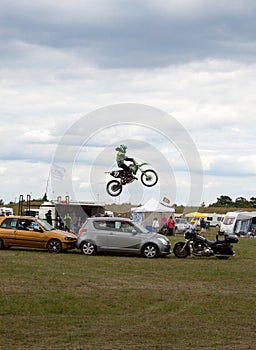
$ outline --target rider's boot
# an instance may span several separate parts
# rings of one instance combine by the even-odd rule
[[[133,173],[129,171],[127,174],[129,175],[127,176],[130,176],[134,179],[138,180],[138,179]]]

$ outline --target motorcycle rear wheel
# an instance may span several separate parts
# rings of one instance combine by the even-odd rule
[[[190,250],[188,246],[183,247],[185,243],[181,242],[177,243],[174,246],[173,252],[176,257],[179,258],[185,258],[190,255]]]
[[[109,181],[106,187],[107,192],[109,195],[114,197],[120,195],[122,191],[122,185],[119,181],[115,180],[111,180],[110,183]]]
[[[146,187],[150,187],[154,186],[157,182],[158,181],[158,177],[157,173],[153,170],[151,169],[150,169],[143,171],[143,172],[141,176],[141,181]]]

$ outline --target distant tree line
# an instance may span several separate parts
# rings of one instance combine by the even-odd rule
[[[251,197],[248,201],[246,198],[242,197],[237,197],[233,202],[232,198],[226,195],[221,195],[217,200],[217,201],[209,205],[208,207],[219,207],[226,208],[224,207],[244,208],[256,208],[256,197]],[[33,202],[38,202],[42,201],[47,200],[47,196],[45,194],[43,198],[44,199],[40,199],[34,200],[33,198]],[[5,205],[3,200],[1,198],[0,200],[0,205],[3,206]],[[204,202],[201,204],[201,208],[206,206]],[[10,202],[9,205],[11,205],[15,204],[14,202]],[[175,208],[178,205],[174,204]],[[182,204],[181,207],[183,207]]]
[[[209,207],[226,207],[245,208],[256,208],[256,197],[251,197],[248,201],[246,198],[242,197],[238,197],[233,201],[229,196],[225,195],[221,195],[217,200],[215,203],[209,204]]]

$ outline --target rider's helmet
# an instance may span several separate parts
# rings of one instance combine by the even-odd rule
[[[127,146],[123,144],[121,144],[118,149],[120,151],[124,153],[126,152],[127,148]]]

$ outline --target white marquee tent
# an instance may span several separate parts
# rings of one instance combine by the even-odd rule
[[[175,209],[170,206],[164,204],[160,202],[153,198],[150,199],[150,200],[143,205],[138,207],[132,208],[131,209],[131,218],[136,222],[146,227],[151,227],[154,218],[157,218],[161,227],[162,227],[169,217],[174,215]]]

